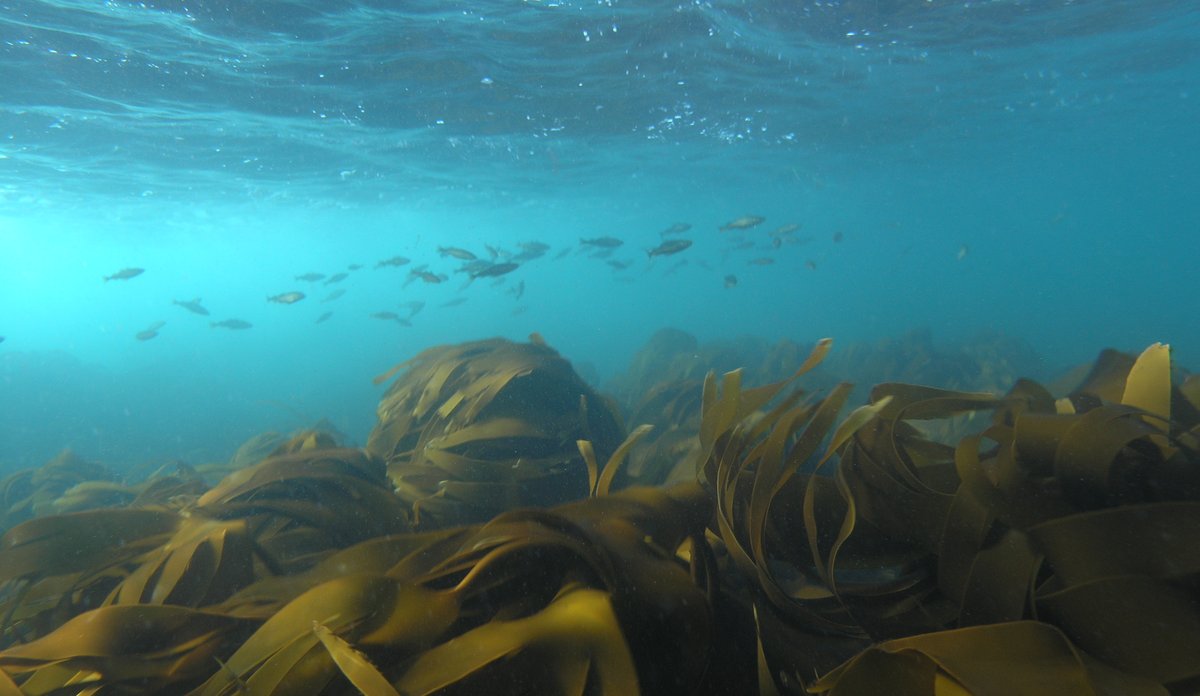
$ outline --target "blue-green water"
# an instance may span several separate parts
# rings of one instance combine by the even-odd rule
[[[519,339],[535,330],[602,384],[661,326],[678,326],[704,339],[745,334],[807,341],[830,335],[841,345],[925,327],[947,342],[991,328],[1031,343],[1049,375],[1111,346],[1131,351],[1164,340],[1184,367],[1200,365],[1197,183],[1200,179],[1200,8],[1187,1],[561,2],[70,2],[0,4],[0,376],[0,465],[39,464],[64,445],[117,466],[166,457],[224,458],[240,440],[262,430],[298,427],[324,415],[361,443],[381,391],[370,377],[430,345],[499,335]],[[519,243],[537,241],[551,248],[496,283],[485,277],[470,283],[438,246],[520,253]],[[692,247],[672,257],[647,259],[664,227],[686,221]],[[368,316],[410,302],[426,303],[408,327]],[[350,263],[364,265],[337,286],[297,282],[298,273],[344,271]],[[579,239],[605,236],[624,240],[608,259],[580,251]],[[751,213],[767,221],[743,233],[717,231],[720,224]],[[450,279],[438,285],[405,281],[421,263]],[[255,325],[245,332],[213,329],[209,322],[237,317]],[[197,316],[171,303],[200,297],[212,316]],[[776,249],[769,233],[793,222],[802,227]],[[100,279],[129,266],[146,269],[140,277],[106,283]],[[291,306],[264,298],[295,289],[309,297]],[[399,254],[413,259],[409,266],[375,270],[376,262]],[[151,341],[134,337],[158,321],[166,322]]]

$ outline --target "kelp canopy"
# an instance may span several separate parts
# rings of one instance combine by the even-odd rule
[[[793,387],[832,347],[820,341],[787,380],[746,388],[738,371],[648,393],[635,421],[657,420],[666,435],[641,425],[625,435],[615,414],[548,346],[491,341],[427,350],[385,394],[367,450],[345,449],[320,432],[301,433],[212,487],[182,464],[133,487],[80,483],[88,473],[112,477],[77,460],[56,460],[45,475],[18,474],[5,483],[8,529],[0,543],[0,694],[622,694],[1195,694],[1200,682],[1200,382],[1173,378],[1168,348],[1156,344],[1136,358],[1106,350],[1081,382],[1060,395],[1024,380],[1002,396],[892,383],[875,385],[866,404],[847,413],[850,384],[810,396]],[[975,413],[980,428],[952,442],[930,440],[929,425]]]

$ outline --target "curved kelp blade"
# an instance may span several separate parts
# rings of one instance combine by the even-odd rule
[[[955,694],[1020,694],[1024,696],[1096,695],[1119,693],[1134,696],[1165,696],[1167,692],[1155,683],[1099,665],[1075,648],[1061,632],[1047,624],[1023,621],[919,635],[885,642],[862,653],[811,685],[808,692],[836,696],[873,696],[883,693],[904,694],[908,696]]]
[[[436,693],[454,684],[474,684],[490,693],[510,693],[512,673],[504,670],[505,663],[519,655],[526,657],[530,666],[537,665],[537,671],[524,674],[521,678],[540,685],[534,692],[562,696],[606,695],[627,696],[639,694],[637,672],[607,594],[596,590],[569,588],[546,608],[530,617],[509,621],[493,621],[426,652],[414,661],[394,683],[401,693],[422,696]]]

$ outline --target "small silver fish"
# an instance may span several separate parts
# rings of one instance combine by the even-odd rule
[[[327,311],[322,314],[316,319],[315,323],[318,324],[322,323],[332,317],[333,313],[332,311]]]
[[[225,328],[233,330],[242,330],[252,328],[252,324],[248,322],[238,319],[228,319],[217,322],[210,322],[210,326],[213,328]]]
[[[305,298],[305,294],[298,291],[291,291],[266,298],[268,301],[288,305],[293,304],[302,300]]]
[[[438,253],[444,257],[449,256],[460,260],[469,261],[475,260],[477,258],[475,254],[465,249],[454,247],[438,247]]]
[[[349,277],[349,274],[345,272],[339,272],[326,280],[324,284],[328,285],[340,282],[344,280]]]
[[[481,269],[470,274],[472,278],[489,277],[501,276],[516,270],[520,265],[512,262],[504,262],[489,265],[488,267]]]
[[[326,277],[324,273],[310,272],[301,275],[295,276],[295,280],[307,282],[316,282]]]
[[[660,232],[660,236],[664,237],[674,235],[685,233],[691,229],[692,225],[688,223],[679,223],[677,222]]]
[[[410,263],[410,259],[402,256],[395,256],[388,259],[380,261],[375,266],[376,269],[389,266],[394,267],[398,267],[406,265]]]
[[[765,221],[765,217],[754,215],[747,215],[732,220],[720,226],[718,231],[744,230],[754,227]]]

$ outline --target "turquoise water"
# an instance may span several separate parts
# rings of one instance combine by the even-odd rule
[[[991,328],[1032,344],[1049,374],[1092,357],[1104,346],[1136,351],[1153,341],[1171,342],[1180,365],[1200,365],[1200,331],[1196,327],[1200,93],[1200,9],[1187,1],[893,2],[253,2],[6,2],[0,8],[0,457],[3,467],[37,465],[65,445],[115,465],[157,458],[224,458],[238,441],[262,430],[298,427],[324,416],[361,444],[381,391],[370,378],[430,345],[499,335],[519,340],[535,330],[600,383],[618,372],[656,329],[674,325],[705,339],[747,334],[805,342],[832,335],[840,346],[926,327],[948,342]],[[519,253],[523,242],[542,242],[550,250],[496,281],[466,278],[438,246]],[[648,259],[664,227],[688,222],[691,248],[671,257]],[[368,316],[409,302],[425,302],[408,327]],[[605,235],[625,242],[607,259],[582,251],[578,240]],[[343,271],[362,264],[337,286],[297,281],[299,273]],[[767,219],[746,232],[719,232],[717,226],[745,214]],[[410,269],[424,264],[446,283],[407,282]],[[778,249],[769,234],[784,224],[801,225]],[[212,313],[204,318],[171,303],[195,298]],[[266,297],[297,289],[309,296],[290,306]],[[377,262],[400,254],[413,260],[406,267],[374,269]],[[231,332],[209,324],[231,317],[254,328]],[[146,270],[130,280],[101,281],[127,266]],[[162,320],[155,338],[134,337]]]

